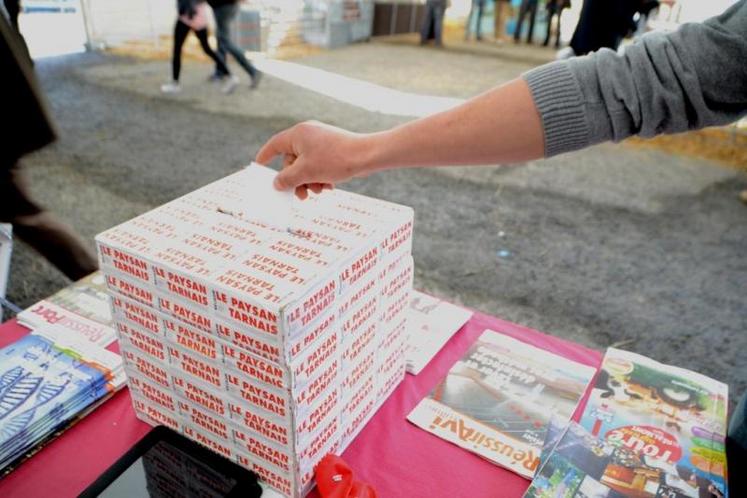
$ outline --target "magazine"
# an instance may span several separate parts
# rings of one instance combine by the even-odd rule
[[[66,328],[70,331],[82,336],[100,346],[105,347],[112,343],[116,338],[110,306],[110,300],[103,274],[97,271],[50,296],[18,314],[17,318],[20,324],[33,330],[48,324],[55,324]]]
[[[726,496],[726,472],[725,437],[727,426],[727,409],[728,387],[724,384],[691,371],[662,364],[640,355],[611,348],[606,352],[600,372],[580,422],[592,435],[618,447],[626,448],[636,455],[648,469],[697,483],[700,488],[714,487],[713,496]],[[641,479],[628,481],[620,477],[617,482],[617,490],[635,490],[635,496],[668,496],[648,492],[654,485],[644,483]]]
[[[469,320],[473,313],[468,310],[420,292],[413,291],[407,318],[408,342],[406,353],[406,368],[409,373],[415,375],[421,371],[440,350],[451,337]]]
[[[491,330],[486,330],[427,397],[421,401],[409,415],[408,420],[423,429],[525,477],[532,478],[538,466],[540,454],[550,419],[555,416],[564,422],[569,420],[595,373],[595,369],[545,351]]]
[[[0,469],[11,463],[91,404],[124,386],[125,379],[121,356],[91,344],[83,339],[72,337],[66,329],[50,326],[26,336],[0,350]]]
[[[566,428],[560,431],[555,441],[548,441],[551,448],[543,450],[543,455],[548,452],[523,498],[644,498],[648,497],[665,498],[699,498],[704,497],[723,498],[723,494],[711,484],[681,469],[670,469],[650,464],[643,454],[612,441],[599,439],[572,421]]]

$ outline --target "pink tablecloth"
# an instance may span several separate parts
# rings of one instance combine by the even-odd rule
[[[405,417],[442,377],[484,329],[490,328],[582,363],[598,367],[602,357],[602,353],[476,312],[473,317],[418,376],[407,375],[404,381],[342,456],[353,467],[357,477],[374,485],[381,498],[400,497],[417,498],[456,497],[467,496],[471,498],[494,497],[508,498],[521,496],[529,484],[527,480],[483,460],[410,424]],[[130,405],[129,393],[124,390],[21,466],[0,482],[0,496],[17,497],[75,496],[147,432],[149,427],[136,419]],[[27,332],[12,321],[0,326],[0,346],[7,344]]]

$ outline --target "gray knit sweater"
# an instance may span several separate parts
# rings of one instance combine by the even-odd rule
[[[721,15],[699,24],[686,24],[669,34],[651,33],[626,48],[622,57],[607,48],[586,56],[547,64],[524,74],[542,119],[545,137],[545,155],[550,156],[609,140],[620,141],[632,135],[648,137],[663,133],[673,133],[732,122],[747,114],[747,0],[741,0]]]

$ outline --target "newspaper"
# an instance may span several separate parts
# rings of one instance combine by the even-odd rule
[[[411,422],[440,437],[527,478],[532,478],[539,464],[539,457],[551,417],[568,422],[595,372],[594,368],[577,363],[490,330],[486,330],[427,397],[420,402],[408,417]]]
[[[106,290],[104,275],[97,271],[35,304],[18,314],[17,318],[20,324],[34,330],[48,324],[54,324],[68,329],[71,333],[83,337],[99,346],[106,347],[116,339],[111,312],[110,298]]]
[[[417,375],[441,349],[446,343],[472,316],[472,312],[468,310],[420,292],[413,291],[408,313],[408,342],[406,352],[407,370],[410,374]]]
[[[614,486],[618,491],[641,497],[676,496],[699,496],[692,488],[713,489],[712,496],[726,496],[726,472],[725,437],[727,426],[728,386],[695,372],[662,364],[640,355],[612,348],[607,351],[595,385],[581,419],[581,425],[593,435],[616,447],[625,448],[640,461],[640,477],[636,479],[618,477]],[[678,495],[667,494],[657,491],[656,483],[666,479],[685,479],[691,486]]]

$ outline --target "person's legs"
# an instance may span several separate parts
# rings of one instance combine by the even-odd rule
[[[477,9],[476,32],[476,40],[482,40],[481,31],[481,27],[483,15],[484,5],[484,0],[477,0]]]
[[[521,5],[520,3],[519,13],[517,17],[515,30],[514,35],[514,39],[517,43],[520,40],[522,28],[523,21],[528,11],[529,1],[531,0],[522,0]]]
[[[443,26],[443,22],[444,14],[445,10],[443,6],[438,6],[434,8],[434,31],[435,43],[438,47],[443,45],[442,36]]]
[[[230,30],[232,23],[238,12],[238,4],[230,4],[214,10],[216,20],[219,49],[224,51],[223,59],[225,60],[225,51],[229,52],[249,75],[254,80],[257,76],[257,70],[245,56],[243,51],[232,42]]]
[[[529,0],[529,12],[530,16],[528,30],[527,39],[527,43],[531,44],[533,41],[533,33],[535,25],[536,15],[538,7],[538,0]]]
[[[209,44],[208,39],[208,33],[206,28],[200,30],[194,31],[205,54],[209,56],[216,64],[218,71],[222,74],[230,75],[230,71],[226,65],[224,60],[219,57],[212,49]]]
[[[434,17],[433,8],[432,4],[428,3],[427,2],[425,14],[421,28],[421,44],[427,43],[428,39],[431,32],[431,27],[434,21]]]
[[[94,254],[74,231],[48,211],[33,201],[29,193],[28,180],[20,167],[17,163],[9,167],[0,164],[0,222],[12,223],[15,235],[31,246],[61,271],[70,279],[77,280],[97,270],[98,264]]]
[[[180,20],[177,20],[174,31],[172,62],[172,78],[174,82],[178,82],[180,77],[181,63],[181,55],[184,42],[190,30],[189,26],[188,26]]]

